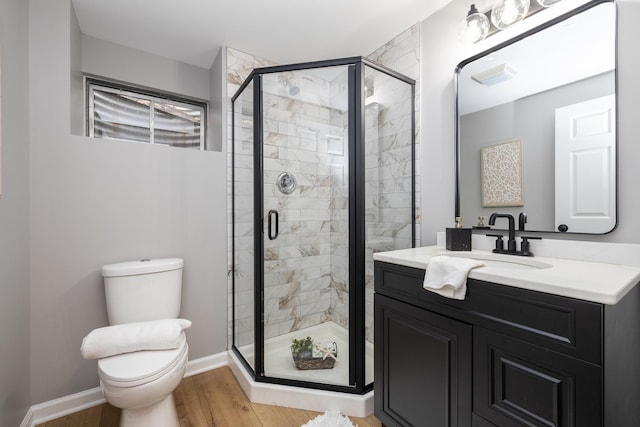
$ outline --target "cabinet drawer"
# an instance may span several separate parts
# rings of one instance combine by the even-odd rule
[[[574,426],[585,427],[602,425],[602,382],[601,367],[585,362],[481,328],[473,328],[473,411],[490,422],[503,427],[518,426]]]
[[[422,287],[425,274],[425,270],[416,268],[408,267],[377,261],[374,261],[374,288],[376,293],[383,294],[414,305],[424,306],[424,304],[438,304],[441,297],[434,293],[425,291]]]
[[[424,270],[376,261],[375,269],[375,288],[376,292],[425,308],[481,326],[496,330],[507,335],[549,348],[596,364],[602,364],[602,305],[585,301],[470,279],[467,283],[467,294],[465,300],[453,300],[423,289]]]
[[[585,301],[474,280],[469,280],[466,309],[478,318],[476,323],[520,339],[597,364],[602,364],[602,305]]]

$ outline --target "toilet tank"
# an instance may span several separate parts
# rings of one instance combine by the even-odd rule
[[[177,318],[180,312],[182,281],[182,271],[184,263],[181,258],[166,258],[164,259],[148,259],[105,265],[102,269],[102,274],[104,281],[107,311],[110,325],[173,318]]]

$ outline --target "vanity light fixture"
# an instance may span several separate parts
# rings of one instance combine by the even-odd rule
[[[474,3],[472,4],[463,24],[459,37],[465,41],[471,43],[475,43],[485,38],[488,34],[491,25],[488,18],[485,14],[479,12]]]
[[[491,86],[511,79],[517,74],[517,70],[508,64],[504,63],[499,65],[476,74],[472,75],[471,78],[475,81],[479,83],[487,86]]]
[[[538,12],[556,4],[563,0],[497,0],[491,9],[479,12],[474,3],[472,4],[468,13],[461,25],[461,30],[459,34],[459,41],[470,44],[476,43],[493,34],[499,31],[510,27]]]

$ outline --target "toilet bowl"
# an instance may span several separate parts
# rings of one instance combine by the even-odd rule
[[[188,356],[188,346],[183,332],[178,348],[167,350],[143,351],[122,354],[98,360],[98,372],[103,393],[107,401],[113,405],[122,409],[120,427],[179,427],[179,423],[172,392],[178,386],[184,375],[186,368]]]

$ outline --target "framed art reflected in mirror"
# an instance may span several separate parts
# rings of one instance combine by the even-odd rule
[[[523,158],[522,141],[517,140],[483,147],[480,151],[481,169],[482,207],[497,207],[524,206],[523,165]]]

